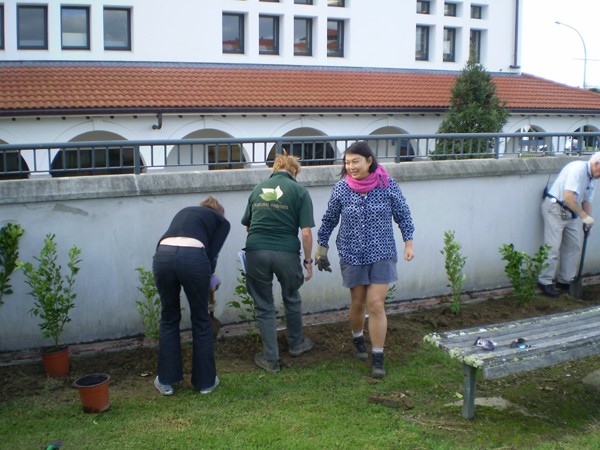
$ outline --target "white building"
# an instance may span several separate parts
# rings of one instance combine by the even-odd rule
[[[213,0],[209,1],[103,0],[44,2],[37,0],[0,0],[0,144],[15,144],[102,140],[148,140],[229,137],[329,136],[409,133],[414,134],[435,133],[447,109],[454,80],[471,52],[493,76],[500,96],[512,113],[505,132],[600,130],[600,95],[519,73],[521,9],[519,0],[490,1],[394,0]]]

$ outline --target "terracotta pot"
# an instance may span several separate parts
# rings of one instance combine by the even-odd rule
[[[44,369],[46,374],[51,377],[63,377],[69,374],[70,369],[69,350],[67,346],[63,346],[59,347],[50,347],[43,350],[41,355]]]
[[[109,393],[109,386],[110,376],[107,374],[102,374],[97,374],[87,375],[77,379],[74,383],[74,385],[78,390],[84,413],[99,413],[107,411],[110,409]]]

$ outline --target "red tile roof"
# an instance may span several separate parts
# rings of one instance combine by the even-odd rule
[[[194,112],[198,113],[223,112],[410,112],[443,111],[449,106],[450,92],[458,73],[384,70],[260,66],[90,63],[0,63],[0,116],[20,115],[71,114],[149,112]],[[511,110],[529,112],[600,113],[600,94],[571,87],[530,75],[492,74],[497,87],[497,94]]]

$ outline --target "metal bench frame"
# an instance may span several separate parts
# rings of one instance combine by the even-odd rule
[[[463,362],[464,388],[462,415],[468,419],[473,419],[476,393],[476,375],[478,369],[482,370],[485,379],[495,379],[554,365],[594,355],[600,354],[600,306],[516,321],[446,332],[441,334],[433,333],[426,336],[423,340],[448,352],[450,356]],[[474,345],[478,337],[490,339],[496,343],[495,350],[487,351]],[[521,349],[511,347],[511,343],[518,338],[524,338],[529,347]]]

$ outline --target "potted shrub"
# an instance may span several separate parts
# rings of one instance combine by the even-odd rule
[[[54,234],[47,234],[44,240],[44,245],[39,256],[34,258],[37,263],[37,267],[29,262],[17,262],[18,267],[24,271],[26,282],[32,290],[28,293],[34,298],[34,305],[29,312],[40,319],[39,326],[44,337],[53,340],[52,345],[43,349],[42,356],[46,373],[51,376],[66,376],[69,372],[68,347],[61,344],[60,340],[65,325],[71,321],[70,312],[75,305],[76,294],[73,289],[76,275],[79,271],[79,267],[81,250],[74,245],[69,251],[68,273],[63,277],[62,268],[57,262],[57,251]],[[60,368],[52,368],[53,363],[61,364]]]

